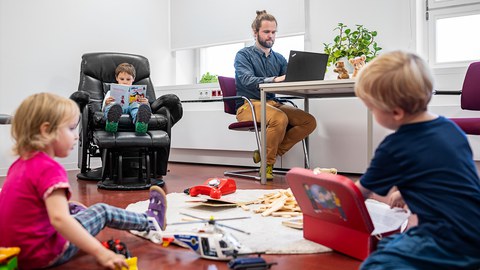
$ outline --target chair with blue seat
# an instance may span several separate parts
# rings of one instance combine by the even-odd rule
[[[464,110],[476,111],[480,111],[480,62],[474,62],[469,65],[466,73],[463,84],[462,88],[461,97],[461,108]],[[454,122],[467,134],[474,135],[480,135],[480,116],[475,118],[449,118]]]
[[[251,121],[237,121],[232,123],[227,127],[231,130],[238,131],[249,131],[255,133],[256,145],[257,149],[255,150],[259,154],[261,150],[260,126],[262,125],[256,121],[256,113],[250,99],[244,96],[238,96],[235,83],[235,78],[230,77],[218,76],[218,80],[223,97],[224,107],[224,112],[232,115],[236,115],[236,100],[243,100],[248,103],[253,113]],[[223,175],[230,176],[234,176],[260,180],[260,176],[258,174],[260,170],[258,167],[254,169],[248,169],[232,171],[225,171]],[[305,140],[302,140],[303,146],[305,162],[305,167],[309,169],[309,160]],[[291,100],[285,99],[279,99],[280,102],[284,103],[288,103],[296,107],[296,106]],[[286,171],[277,169],[273,172],[276,174],[286,174]],[[257,173],[254,175],[249,173]]]

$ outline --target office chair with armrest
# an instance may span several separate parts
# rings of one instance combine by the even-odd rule
[[[173,95],[164,95],[157,99],[150,76],[150,69],[148,59],[139,55],[119,53],[87,53],[82,56],[80,79],[78,91],[72,94],[71,98],[75,100],[81,109],[82,115],[79,127],[79,134],[78,165],[80,172],[77,177],[84,180],[98,180],[98,188],[113,189],[148,189],[152,184],[163,185],[162,176],[166,175],[170,146],[171,128],[182,116],[183,112],[181,104],[177,96]],[[118,132],[110,133],[105,131],[105,121],[103,117],[102,103],[110,83],[115,83],[115,70],[118,65],[125,62],[133,65],[136,70],[136,76],[134,84],[147,86],[147,95],[152,111],[152,116],[148,124],[148,132],[143,135],[137,135],[133,124],[129,115],[123,114],[119,120]],[[102,157],[102,168],[90,169],[90,161],[92,157]]]
[[[480,62],[474,62],[469,65],[466,73],[462,88],[461,97],[461,108],[464,110],[480,111]],[[454,122],[467,134],[476,135],[480,135],[480,117],[475,118],[449,118]]]
[[[259,131],[260,129],[260,122],[256,122],[256,114],[252,103],[246,96],[237,96],[235,81],[235,79],[230,77],[218,76],[219,84],[222,92],[224,105],[224,112],[232,115],[236,115],[236,100],[242,100],[247,101],[253,113],[251,121],[232,122],[228,127],[230,130],[239,131],[247,131],[254,132],[256,141],[257,150],[260,154],[261,146],[261,140]],[[225,171],[223,175],[230,176],[234,176],[260,180],[260,176],[258,176],[259,168],[254,169],[248,169],[232,171]],[[305,141],[302,140],[305,159],[305,164],[306,168],[309,168],[309,160]],[[285,99],[279,99],[282,103],[287,102],[296,107],[296,106],[291,100]],[[279,174],[284,174],[287,172],[283,170],[274,170],[274,173]],[[252,175],[248,173],[257,173],[257,175]]]

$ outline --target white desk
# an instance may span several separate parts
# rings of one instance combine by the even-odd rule
[[[266,184],[266,142],[266,94],[267,92],[285,95],[295,96],[304,98],[304,109],[307,113],[309,110],[308,98],[327,98],[350,97],[355,96],[354,91],[354,79],[348,79],[346,80],[334,80],[312,81],[294,82],[272,83],[259,84],[261,100],[261,137],[263,142],[261,146],[261,184]],[[369,111],[367,119],[367,160],[370,160],[372,156],[372,143],[373,138],[372,125],[372,118]]]

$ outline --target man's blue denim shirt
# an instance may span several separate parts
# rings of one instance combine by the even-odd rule
[[[237,95],[241,96],[245,96],[251,99],[260,100],[259,84],[273,82],[274,77],[285,75],[287,67],[287,61],[282,55],[271,50],[268,58],[262,50],[255,46],[242,48],[236,55],[234,64],[235,70],[235,76],[237,92]],[[276,95],[272,93],[267,93],[267,99],[273,99]],[[239,99],[236,103],[237,109],[245,102]]]

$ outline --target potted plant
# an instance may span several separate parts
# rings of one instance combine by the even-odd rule
[[[338,30],[338,35],[334,37],[333,43],[324,43],[324,52],[329,55],[327,66],[334,64],[341,58],[346,58],[345,64],[347,65],[349,59],[363,55],[366,55],[366,62],[372,60],[382,48],[378,46],[377,42],[374,40],[377,35],[377,31],[370,31],[362,25],[356,25],[356,29],[352,30],[346,24],[340,23],[334,30]]]
[[[201,79],[199,83],[211,83],[218,82],[218,77],[217,75],[211,74],[209,72],[205,72],[207,73],[203,74]]]

